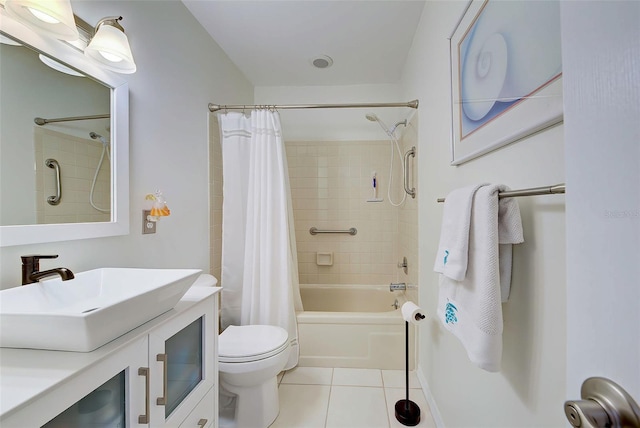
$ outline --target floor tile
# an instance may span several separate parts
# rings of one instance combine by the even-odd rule
[[[335,367],[333,377],[333,385],[348,386],[358,386],[381,387],[383,386],[381,372],[379,369],[358,369],[336,368]]]
[[[339,386],[332,386],[326,424],[326,428],[388,428],[389,424],[385,401],[384,391],[382,388]]]
[[[406,378],[406,374],[405,370],[382,370],[382,376],[385,389],[386,388],[405,388]],[[417,375],[414,371],[410,371],[409,376],[409,388],[421,388]]]
[[[420,423],[415,427],[422,428],[435,428],[435,424],[425,397],[421,389],[410,389],[409,394],[409,399],[417,404],[421,411],[421,418]],[[392,428],[404,428],[405,426],[395,419],[395,405],[397,401],[406,398],[406,389],[402,388],[384,388],[389,418],[390,426]]]
[[[277,418],[270,428],[324,428],[326,420],[331,387],[323,385],[289,385],[281,384],[279,388],[280,411]]]
[[[281,384],[293,384],[316,385],[331,385],[332,382],[333,368],[305,367],[297,367],[288,371],[287,371],[282,379]]]

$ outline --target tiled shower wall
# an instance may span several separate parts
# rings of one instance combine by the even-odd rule
[[[382,284],[395,280],[397,273],[395,256],[397,249],[398,213],[387,201],[386,191],[388,172],[389,143],[382,141],[360,141],[348,142],[315,141],[311,142],[287,142],[286,147],[294,212],[300,281],[302,283],[343,284]],[[310,235],[309,230],[312,226],[322,230],[344,230],[354,227],[358,230],[355,236],[347,234],[326,234]],[[377,171],[379,185],[378,196],[385,202],[366,202],[373,198],[372,187],[372,171]],[[333,266],[319,266],[316,262],[317,253],[332,253]]]
[[[408,196],[403,206],[395,207],[390,204],[387,193],[391,148],[390,141],[314,141],[310,142],[287,142],[286,147],[294,212],[300,281],[304,284],[386,284],[397,281],[417,283],[417,200]],[[401,200],[403,183],[398,152],[394,151],[395,156],[391,197],[396,204]],[[355,227],[358,232],[354,237],[348,234],[323,234],[311,235],[308,230],[312,227],[325,230],[343,230]],[[317,264],[318,253],[332,253],[333,265],[327,266]],[[372,174],[375,170],[378,180],[378,197],[383,202],[373,202]],[[407,133],[405,146],[411,147],[416,142],[416,127]],[[407,276],[398,265],[404,255],[408,258],[410,264]],[[401,152],[403,156],[407,149],[401,144]],[[418,176],[412,168],[411,174]]]
[[[110,212],[101,212],[92,207],[89,201],[91,188],[95,172],[102,153],[102,144],[98,141],[77,137],[54,131],[36,127],[34,133],[36,180],[36,219],[39,224],[92,222],[101,222],[110,221]],[[110,161],[106,153],[95,186],[93,202],[100,208],[109,209],[111,201]],[[60,166],[62,197],[59,205],[51,205],[47,203],[47,197],[56,194],[55,171],[45,165],[45,161],[50,158],[57,160]]]
[[[286,147],[295,223],[300,282],[304,284],[313,283],[336,284],[386,284],[397,281],[418,284],[418,254],[417,199],[408,197],[402,206],[394,207],[388,202],[387,190],[391,149],[389,141],[315,141],[311,142],[286,142]],[[210,160],[210,216],[211,274],[221,279],[222,226],[222,157],[218,122],[215,115],[210,115]],[[402,135],[401,148],[402,155],[417,143],[417,121],[415,117]],[[392,196],[395,203],[402,199],[402,174],[397,152],[394,152],[394,176]],[[345,234],[325,234],[311,235],[308,230],[312,227],[331,230],[357,228],[356,236]],[[373,170],[378,174],[378,197],[384,202],[366,202],[373,197],[371,177]],[[317,253],[331,253],[334,265],[326,266],[317,264]],[[411,160],[411,171],[413,187],[417,182],[416,160]],[[407,256],[409,266],[407,275],[396,265]]]

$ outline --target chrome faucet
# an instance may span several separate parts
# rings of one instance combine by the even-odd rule
[[[390,286],[390,292],[402,290],[406,290],[407,288],[406,283],[391,283]]]
[[[39,259],[53,259],[58,257],[58,255],[28,255],[26,256],[21,256],[22,262],[22,285],[24,285],[37,282],[46,277],[54,275],[59,275],[63,281],[74,279],[74,275],[72,271],[66,268],[62,267],[43,271],[39,271]]]

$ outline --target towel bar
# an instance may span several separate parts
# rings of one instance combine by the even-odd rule
[[[556,184],[557,185],[516,190],[512,190],[501,192],[498,195],[499,198],[512,197],[527,196],[531,196],[553,194],[564,194],[566,190],[566,187],[564,183]],[[438,198],[437,201],[439,203],[445,202],[445,198]]]

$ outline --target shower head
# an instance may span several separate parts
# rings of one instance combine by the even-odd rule
[[[365,116],[367,120],[375,122],[378,122],[381,127],[385,132],[387,135],[392,136],[392,132],[388,128],[376,114],[372,113],[367,113]]]

